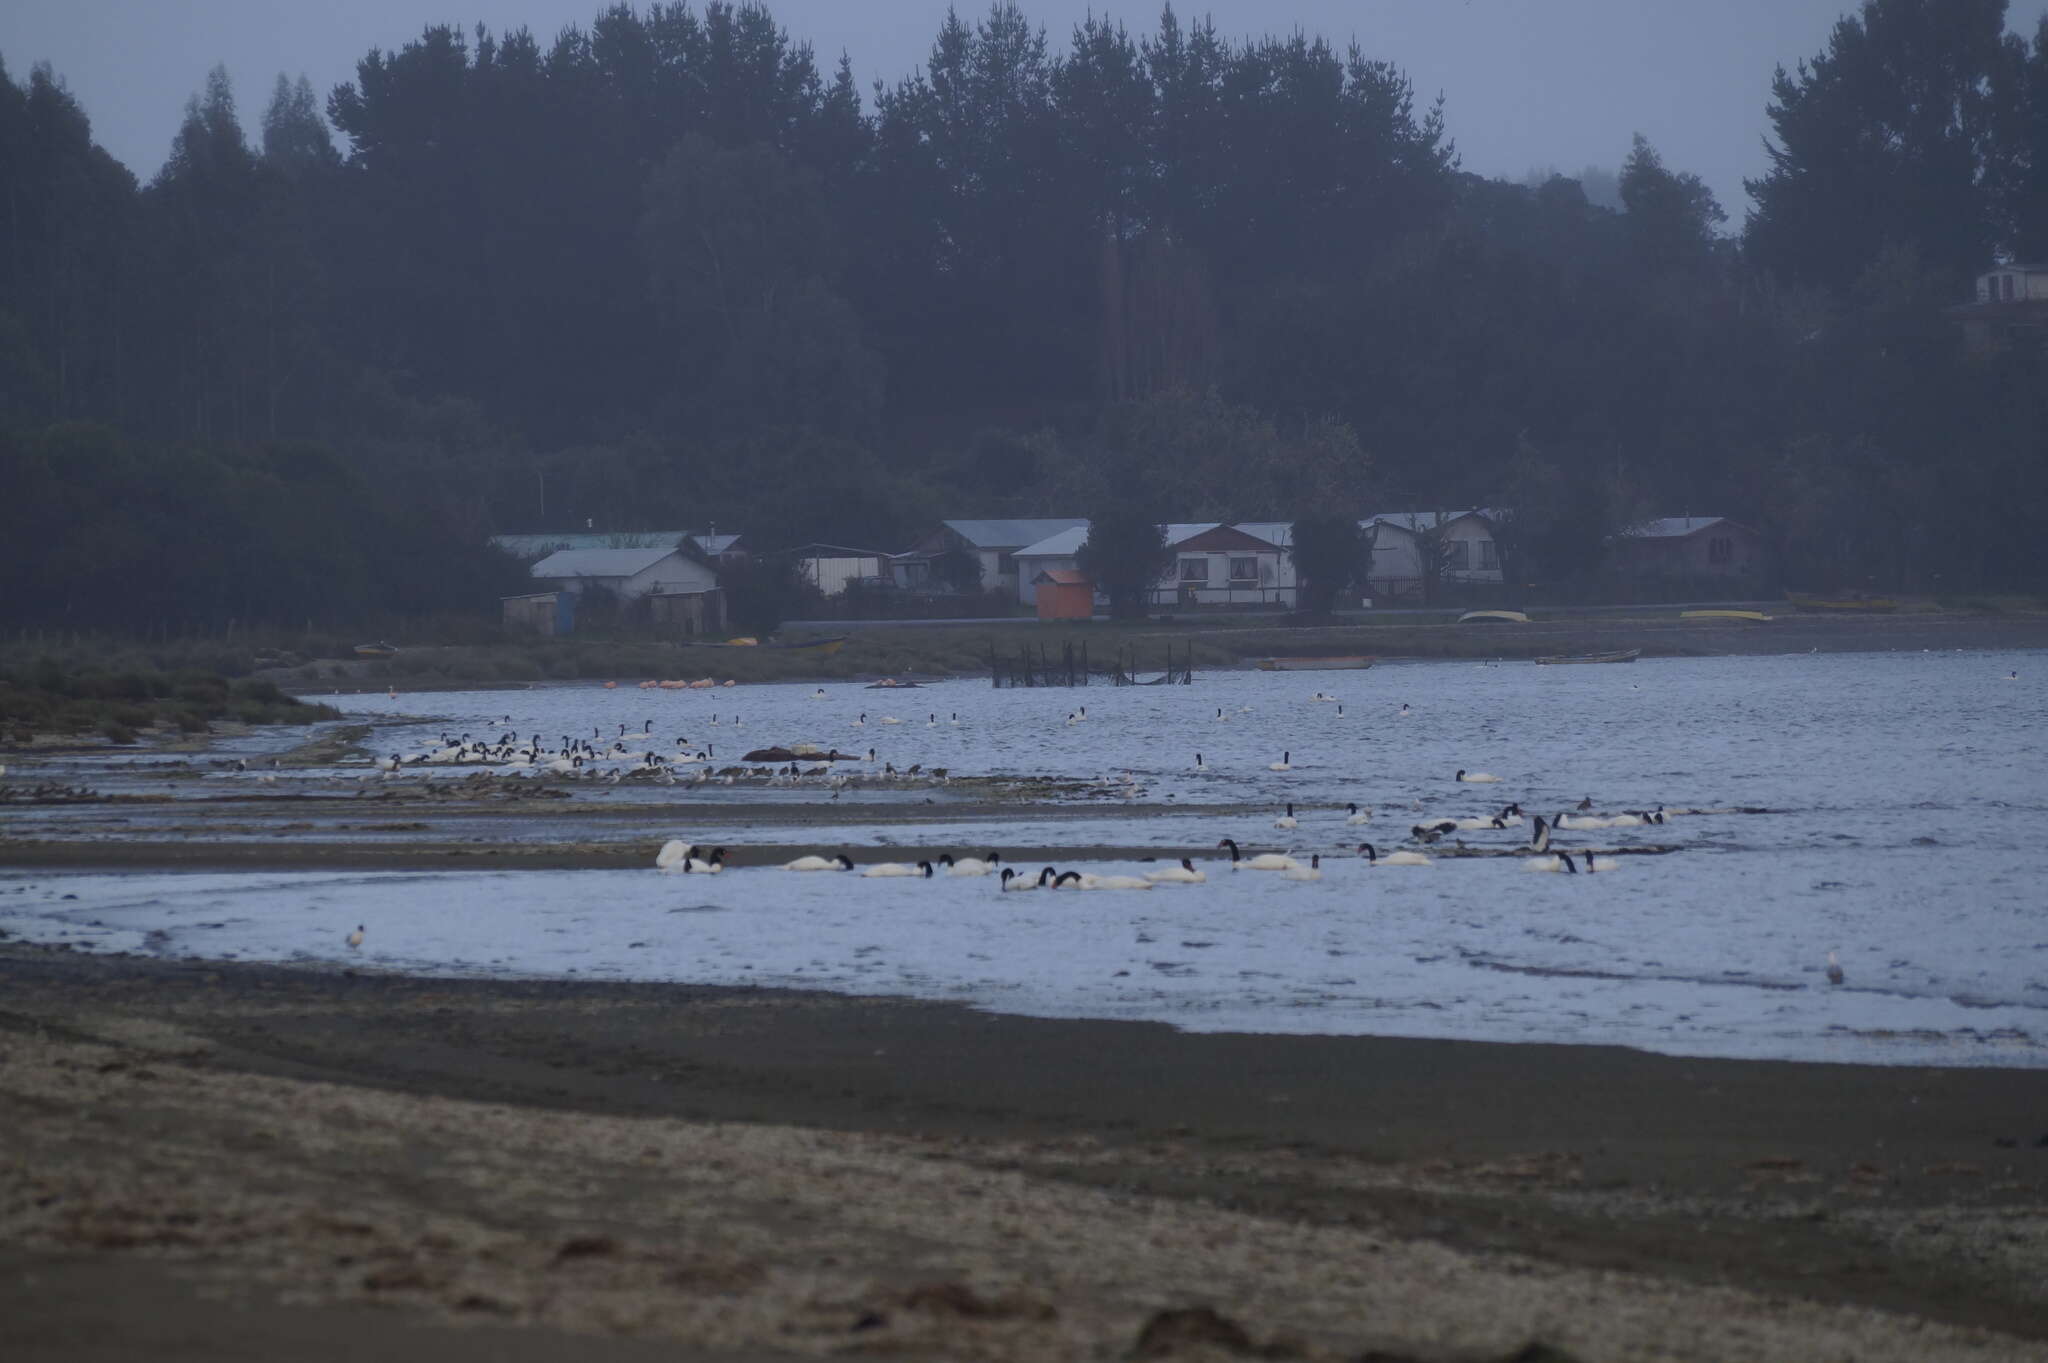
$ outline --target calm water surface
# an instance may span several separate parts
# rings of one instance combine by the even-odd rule
[[[365,963],[382,968],[787,985],[952,999],[1030,1014],[1154,1019],[1190,1028],[1614,1043],[1676,1053],[1876,1062],[2024,1066],[2048,1065],[2048,853],[2048,655],[1975,651],[1646,661],[1621,668],[1386,664],[1364,673],[1202,675],[1193,687],[998,691],[967,681],[896,692],[804,684],[688,693],[588,687],[341,699],[362,714],[432,714],[377,740],[405,752],[506,719],[523,736],[651,734],[713,744],[718,765],[755,745],[807,741],[969,775],[1045,775],[1105,782],[1084,818],[986,820],[948,814],[958,788],[848,790],[818,842],[873,861],[890,845],[1210,845],[1227,834],[1249,845],[1338,854],[1315,884],[1208,863],[1209,884],[1138,892],[1000,894],[988,879],[917,881],[735,870],[716,878],[633,872],[8,877],[0,882],[0,928],[41,941],[240,959],[340,961],[346,928],[366,924]],[[1677,845],[1595,877],[1529,874],[1512,858],[1371,869],[1347,852],[1363,835],[1388,850],[1421,815],[1475,815],[1514,799],[1532,812],[1565,809],[1589,795],[1600,809],[1759,807],[1770,814],[1684,814],[1665,826],[1565,834],[1566,845]],[[663,802],[678,837],[746,843],[745,824],[692,818],[692,803],[826,798],[824,792],[619,787],[615,798]],[[862,802],[928,799],[934,828],[863,827]],[[1125,813],[1125,789],[1180,808],[1163,818]],[[1522,833],[1471,832],[1471,846],[1516,846]],[[1343,822],[1351,801],[1378,811],[1363,830]],[[1457,784],[1458,767],[1499,775],[1498,785]],[[1838,989],[1821,975],[1831,949],[1847,973]],[[1297,803],[1297,829],[1271,827],[1286,800]],[[1220,811],[1249,802],[1273,807],[1255,816]]]

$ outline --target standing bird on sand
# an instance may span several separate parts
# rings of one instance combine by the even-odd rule
[[[1843,970],[1838,961],[1837,953],[1831,950],[1827,955],[1826,976],[1830,984],[1837,986],[1843,984],[1845,977]]]
[[[347,936],[345,940],[348,947],[355,951],[360,949],[365,937],[365,927],[359,924],[356,929]],[[1835,973],[1839,976],[1839,970]]]

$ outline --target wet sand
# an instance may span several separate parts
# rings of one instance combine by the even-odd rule
[[[105,957],[0,945],[0,1301],[19,1359],[259,1358],[791,1357],[835,1353],[984,1359],[1127,1358],[1158,1313],[1200,1306],[1216,1315],[1174,1318],[1207,1342],[1152,1345],[1174,1357],[1410,1358],[2048,1358],[2048,1073],[1698,1061],[1614,1049],[1351,1038],[1190,1035],[1147,1024],[1029,1020],[896,1000],[689,987],[441,980]]]

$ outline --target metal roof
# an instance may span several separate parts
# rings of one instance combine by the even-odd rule
[[[1088,538],[1090,531],[1090,522],[1084,521],[1014,551],[1013,557],[1071,557],[1078,553],[1080,547]]]
[[[678,552],[674,547],[650,547],[646,548],[600,548],[560,550],[534,564],[530,570],[531,577],[540,578],[603,577],[629,578]]]
[[[743,537],[739,534],[716,534],[696,532],[688,532],[687,537],[699,550],[707,555],[716,556],[724,553]]]
[[[1686,536],[1724,522],[1726,518],[1718,516],[1705,517],[1662,517],[1643,522],[1623,532],[1624,538],[1666,538]]]
[[[1042,518],[1038,519],[946,520],[941,523],[976,548],[1011,550],[1034,543],[1059,531],[1088,523],[1081,518]]]

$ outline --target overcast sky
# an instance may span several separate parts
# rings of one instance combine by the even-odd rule
[[[1445,95],[1449,127],[1468,170],[1517,180],[1533,168],[1619,167],[1637,130],[1649,138],[1670,168],[1697,173],[1717,192],[1737,229],[1748,203],[1740,182],[1761,173],[1771,70],[1822,50],[1834,21],[1854,0],[1223,0],[1175,4],[1183,22],[1206,11],[1231,39],[1300,27],[1397,63],[1408,72],[1422,101]],[[48,60],[91,115],[97,139],[146,181],[163,163],[186,100],[217,61],[228,64],[245,125],[254,127],[278,72],[309,76],[323,97],[370,47],[399,47],[431,22],[485,23],[498,33],[524,24],[545,42],[567,23],[588,23],[600,0],[5,0],[0,5],[0,52],[13,79],[24,82],[33,61]],[[944,0],[775,0],[769,8],[794,37],[812,42],[822,68],[849,54],[864,97],[877,77],[892,82],[923,63],[945,11]],[[1089,0],[1026,0],[1022,7],[1060,49]],[[1091,8],[1123,22],[1137,35],[1155,29],[1160,0],[1095,0]],[[2010,22],[2031,36],[2048,0],[2012,0]],[[958,7],[969,19],[987,13],[983,0],[964,0]]]

